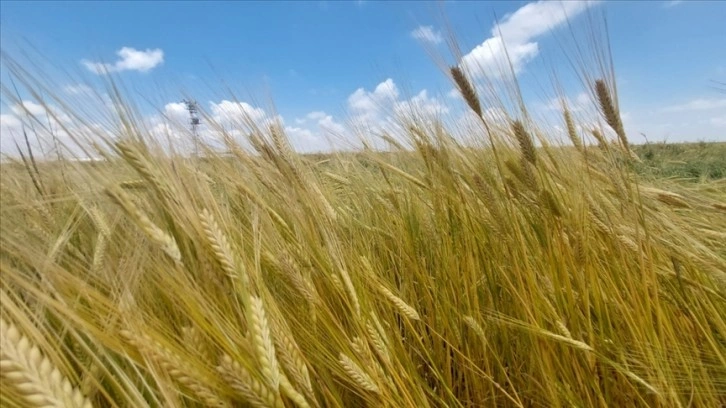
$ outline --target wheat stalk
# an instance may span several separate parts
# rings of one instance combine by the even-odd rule
[[[284,367],[298,385],[303,387],[308,397],[314,400],[314,393],[310,376],[309,371],[301,352],[293,337],[289,335],[287,330],[280,321],[273,321],[271,326],[272,334],[276,350],[283,367]]]
[[[192,366],[184,361],[182,357],[154,340],[149,335],[143,334],[137,334],[128,330],[122,330],[119,335],[127,341],[160,365],[162,369],[168,373],[170,377],[193,392],[206,406],[215,407],[230,407],[229,403],[221,399],[206,385],[213,381],[201,373]]]
[[[25,402],[26,406],[47,407],[77,407],[88,408],[92,407],[90,401],[76,388],[69,381],[48,358],[43,355],[38,347],[34,345],[12,324],[0,318],[0,374],[6,381],[4,386],[10,386]]]

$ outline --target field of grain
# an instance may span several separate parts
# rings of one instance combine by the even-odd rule
[[[250,129],[248,150],[220,130],[228,155],[203,150],[204,159],[187,158],[158,148],[126,112],[117,111],[119,126],[114,138],[100,138],[96,148],[103,161],[41,160],[26,148],[21,158],[2,163],[0,191],[1,405],[11,407],[363,407],[562,407],[718,407],[726,401],[726,189],[723,144],[631,146],[621,123],[613,83],[606,70],[587,84],[603,117],[600,126],[587,128],[563,105],[561,121],[569,139],[566,145],[547,138],[550,133],[522,112],[510,112],[503,126],[482,122],[479,146],[462,145],[451,129],[411,118],[405,124],[404,139],[390,140],[389,153],[373,150],[312,156],[294,153],[279,128]],[[465,73],[453,68],[450,77],[473,113],[483,118],[480,97]]]

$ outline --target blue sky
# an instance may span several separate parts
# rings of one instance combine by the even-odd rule
[[[565,3],[512,1],[500,2],[377,2],[373,1],[247,2],[2,2],[0,17],[2,50],[17,56],[31,43],[56,68],[66,70],[73,75],[52,74],[52,82],[70,97],[78,97],[81,83],[98,84],[106,67],[136,95],[144,97],[171,116],[184,117],[179,103],[182,89],[194,96],[206,111],[220,115],[240,109],[258,118],[271,117],[270,96],[297,148],[304,150],[322,149],[325,142],[319,133],[340,132],[352,118],[372,122],[384,120],[386,111],[411,105],[456,116],[460,101],[450,95],[452,85],[426,51],[431,47],[453,62],[446,43],[445,16],[472,68],[491,68],[500,42],[492,29],[498,17],[504,39],[531,105],[547,113],[552,95],[548,87],[552,65],[567,68],[559,53],[558,40],[567,37],[563,13],[576,23],[585,21],[587,11],[606,12],[622,110],[632,140],[642,142],[641,131],[651,140],[726,140],[726,94],[713,88],[713,81],[726,82],[726,2],[666,1]],[[2,105],[3,140],[18,123],[17,107]],[[574,103],[584,99],[573,82],[566,80],[568,96]],[[229,86],[241,104],[234,102],[224,86]],[[145,107],[145,112],[153,122],[155,111]]]

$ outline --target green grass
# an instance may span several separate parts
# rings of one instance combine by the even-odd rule
[[[645,177],[658,178],[678,179],[684,181],[699,182],[722,179],[726,177],[726,142],[719,142],[709,143],[702,142],[698,143],[672,143],[668,144],[654,143],[634,146],[633,149],[643,161],[635,169]]]

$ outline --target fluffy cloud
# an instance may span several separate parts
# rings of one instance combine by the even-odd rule
[[[251,124],[258,126],[263,126],[268,118],[266,113],[263,108],[255,107],[245,102],[236,102],[224,100],[218,103],[211,102],[210,105],[212,115],[215,121],[224,126],[231,125],[244,126]]]
[[[392,79],[388,79],[378,84],[372,92],[367,91],[363,88],[359,88],[348,97],[348,105],[351,110],[360,117],[368,119],[385,106],[397,100],[399,95],[399,91],[396,85]]]
[[[718,99],[712,99],[698,98],[683,104],[675,105],[664,108],[664,111],[669,112],[680,112],[699,111],[703,111],[726,108],[726,98]]]
[[[81,63],[90,71],[96,74],[102,74],[114,72],[131,71],[147,72],[156,67],[164,62],[164,52],[160,49],[153,49],[139,50],[129,47],[122,47],[117,53],[119,59],[112,64],[82,60]]]
[[[449,112],[448,107],[442,103],[439,99],[428,95],[428,91],[424,89],[409,100],[396,102],[394,105],[394,113],[403,117],[424,115],[430,117]]]
[[[325,151],[333,146],[328,139],[328,135],[334,138],[346,138],[348,134],[346,127],[335,120],[333,116],[321,111],[315,111],[295,120],[296,126],[286,124],[283,116],[270,114],[263,109],[245,102],[224,100],[217,102],[209,102],[209,117],[206,121],[203,117],[198,133],[200,140],[207,145],[224,150],[223,141],[219,131],[220,127],[240,145],[249,147],[247,136],[253,128],[259,128],[264,132],[272,125],[278,125],[283,128],[293,148],[299,152]],[[147,129],[156,140],[167,140],[174,144],[175,151],[191,151],[192,146],[189,131],[189,115],[183,103],[168,103],[160,115],[153,115],[147,119]]]
[[[337,147],[347,147],[338,143],[342,140],[349,139],[350,133],[345,125],[336,121],[332,116],[323,111],[312,111],[303,118],[298,118],[295,120],[296,124],[305,126],[293,127],[295,126],[286,126],[285,129],[291,143],[296,150],[303,152],[322,151]]]
[[[11,107],[11,111],[18,117],[24,117],[28,116],[36,119],[40,121],[44,124],[50,123],[56,125],[60,123],[66,123],[70,121],[70,117],[55,106],[51,105],[43,105],[29,100],[25,100]]]
[[[443,42],[443,37],[440,32],[436,31],[432,26],[420,26],[411,32],[411,36],[416,39],[426,42],[434,44],[439,44]]]
[[[29,136],[28,141],[36,157],[43,157],[54,156],[59,150],[66,157],[88,157],[79,147],[79,143],[85,145],[91,140],[98,141],[98,134],[112,134],[99,124],[91,123],[80,124],[75,121],[59,107],[51,104],[42,104],[27,100],[9,106],[9,112],[0,114],[0,152],[4,155],[17,156],[16,144],[25,150],[26,146],[25,135]],[[87,117],[88,122],[92,122],[92,118]]]
[[[520,72],[524,66],[539,54],[539,45],[535,39],[566,22],[568,18],[573,18],[593,5],[596,1],[569,1],[565,2],[543,1],[537,1],[525,5],[513,13],[506,16],[501,23],[495,24],[491,31],[491,36],[462,58],[462,67],[476,77],[485,75],[496,76],[508,65],[507,56],[516,74]]]
[[[363,88],[359,88],[348,97],[348,105],[354,127],[361,127],[369,129],[389,129],[395,127],[394,116],[409,118],[413,116],[429,116],[448,112],[446,106],[437,98],[429,96],[426,90],[422,90],[418,94],[407,100],[399,100],[400,94],[398,87],[392,79],[388,78],[376,86],[373,91],[368,91]]]

